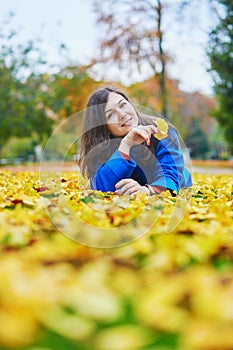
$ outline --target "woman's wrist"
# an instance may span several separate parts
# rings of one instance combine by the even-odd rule
[[[157,194],[156,193],[153,188],[153,187],[148,184],[144,185],[144,187],[148,190],[148,194],[151,195]]]
[[[150,195],[148,196],[152,195],[150,188],[146,185],[142,186],[144,189],[143,193],[144,192],[147,194],[145,195]]]
[[[131,147],[123,140],[122,140],[119,146],[118,150],[123,153],[127,155],[129,155]]]
[[[150,194],[152,195],[156,194],[160,194],[162,192],[166,190],[166,188],[161,186],[155,186],[147,184],[144,186],[146,187],[150,190]]]

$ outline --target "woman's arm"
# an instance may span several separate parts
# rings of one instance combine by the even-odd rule
[[[152,189],[156,193],[168,189],[177,193],[181,187],[188,187],[192,185],[191,176],[187,169],[184,168],[184,161],[182,152],[176,131],[172,128],[170,128],[169,136],[156,144],[155,155],[156,164],[153,176],[149,184],[151,187],[147,188],[138,184],[135,180],[130,179],[132,174],[137,166],[136,162],[121,152],[121,148],[115,151],[109,160],[104,164],[99,167],[94,175],[91,179],[91,188],[105,192],[108,191],[112,191],[120,194],[133,194],[139,191],[149,194],[153,194]]]
[[[128,159],[131,147],[137,144],[141,144],[145,141],[149,142],[152,133],[157,132],[157,128],[152,125],[144,126],[140,125],[136,127],[131,129],[121,141],[120,145],[118,150],[114,152],[110,159],[106,163],[99,167],[91,180],[91,188],[103,191],[115,191],[116,189],[115,185],[121,180],[130,178],[137,165],[132,159]]]
[[[184,160],[181,148],[179,142],[177,133],[174,129],[170,127],[169,133],[168,137],[158,142],[156,148],[155,153],[157,164],[157,169],[154,180],[149,184],[152,186],[158,186],[174,191],[178,193],[181,187],[188,187],[192,185],[191,175],[188,171],[184,166]]]
[[[106,163],[99,167],[94,175],[91,179],[91,188],[105,192],[108,191],[115,191],[115,187],[116,183],[125,178],[130,178],[137,164],[131,159],[126,160],[119,150],[116,150],[110,158]]]

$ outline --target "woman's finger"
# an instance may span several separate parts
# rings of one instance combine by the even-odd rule
[[[150,139],[151,134],[149,133],[151,132],[147,132],[149,131],[141,128],[136,128],[138,129],[132,130],[133,134],[133,139],[137,140],[138,136],[139,137],[138,142],[140,142],[140,143],[144,141],[146,141],[148,143]]]
[[[121,190],[121,195],[132,195],[132,194],[137,192],[139,188],[140,185],[137,185],[131,184],[131,186],[129,186],[125,185]]]
[[[129,179],[124,179],[120,181],[114,186],[117,188],[115,192],[115,193],[120,195],[127,194],[131,194],[131,193],[136,191],[140,186],[135,180]]]
[[[139,191],[134,188],[131,188],[127,190],[124,192],[124,195],[134,195]]]
[[[131,193],[134,188],[136,188],[135,185],[131,184],[127,184],[125,185],[119,189],[114,192],[117,194],[122,195]]]
[[[146,125],[148,126],[139,125],[138,127],[141,129],[145,130],[148,134],[150,134],[154,133],[158,130],[156,126],[154,125]]]
[[[157,133],[158,132],[158,128],[157,127],[153,125],[150,125],[148,126],[150,129],[151,134]]]
[[[152,134],[158,133],[158,130],[156,126],[152,125],[145,126],[141,125],[140,125],[133,131],[138,132],[138,133],[147,143],[147,145],[150,145],[150,139]]]
[[[116,183],[115,187],[118,188],[124,186],[125,184],[132,183],[138,183],[134,180],[129,178],[127,179],[123,179]]]
[[[130,189],[134,186],[133,184],[129,183],[127,184],[126,184],[115,191],[116,194],[124,194]]]

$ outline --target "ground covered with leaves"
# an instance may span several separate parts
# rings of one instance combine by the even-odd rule
[[[49,183],[41,183],[38,172],[18,172],[2,170],[0,176],[0,349],[51,350],[226,350],[233,349],[233,215],[233,177],[229,175],[194,175],[194,186],[182,220],[171,232],[167,233],[167,224],[177,200],[167,192],[158,197],[137,196],[133,198],[118,198],[113,194],[104,194],[86,189],[84,183],[80,184],[75,173],[66,173],[59,179],[60,187],[52,191]],[[61,232],[69,220],[70,215],[66,207],[60,208],[61,196],[65,197],[68,205],[90,229],[96,226],[117,228],[133,220],[138,212],[152,208],[158,215],[155,223],[145,235],[129,244],[118,242],[121,246],[109,249],[85,246],[74,241]],[[55,226],[53,218],[62,211],[66,216],[57,220]],[[116,211],[116,205],[121,209]]]

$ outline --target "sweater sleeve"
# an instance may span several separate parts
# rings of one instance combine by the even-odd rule
[[[117,150],[116,150],[105,164],[99,166],[96,172],[90,181],[91,187],[92,189],[99,190],[104,192],[111,191],[115,191],[115,184],[122,179],[126,178],[130,178],[137,164],[132,159],[126,160],[122,154]]]
[[[154,180],[150,185],[153,186],[160,186],[168,189],[177,193],[181,187],[188,187],[192,185],[191,176],[187,169],[184,166],[184,160],[181,148],[179,143],[178,136],[175,130],[171,127],[169,137],[166,138],[158,142],[156,149],[156,159],[158,164]]]

